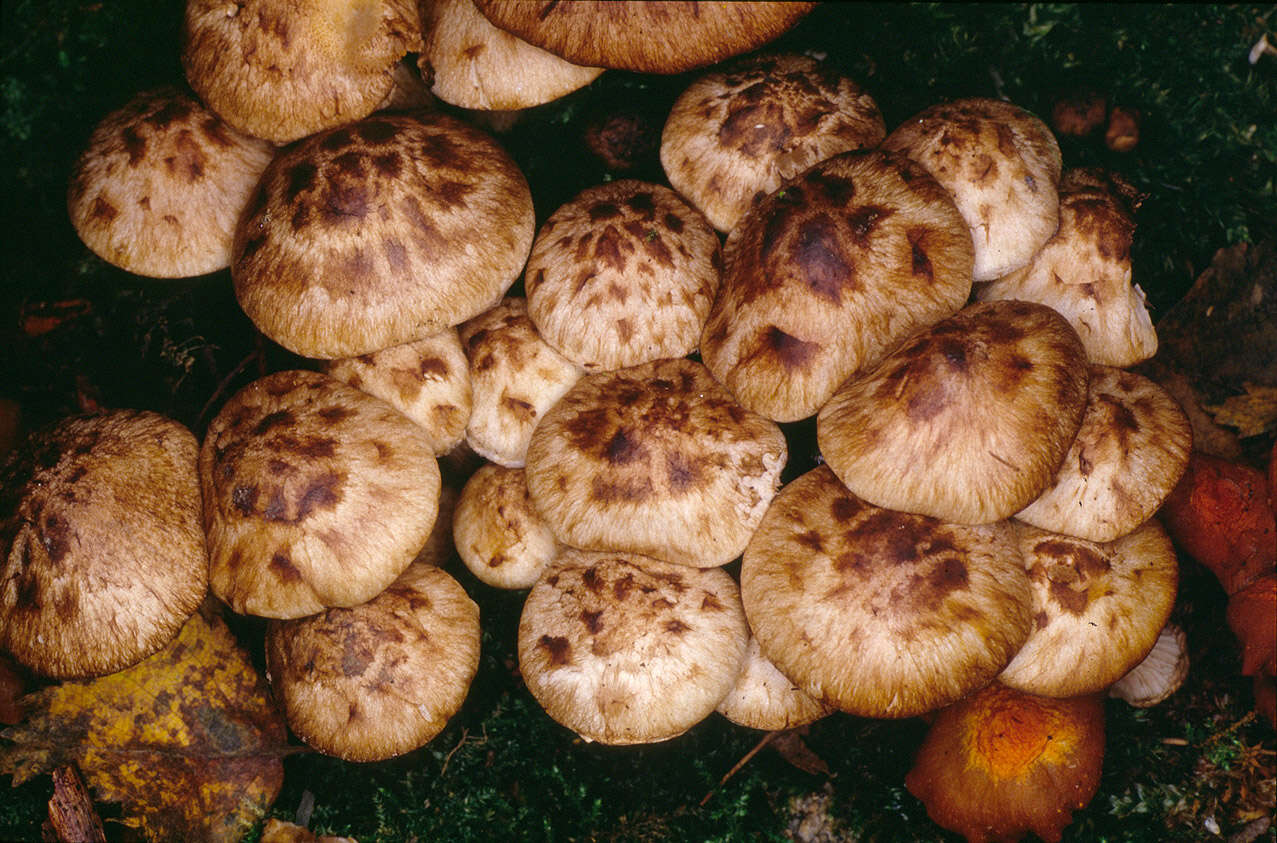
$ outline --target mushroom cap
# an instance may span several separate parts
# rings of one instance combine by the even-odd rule
[[[440,472],[425,431],[384,401],[317,372],[295,370],[273,373],[248,385],[229,399],[209,425],[200,453],[199,466],[210,557],[210,583],[213,593],[239,613],[287,619],[366,602],[387,587],[409,564],[430,535],[438,510]]]
[[[904,153],[927,169],[952,195],[971,231],[975,252],[974,281],[989,281],[1026,265],[1056,231],[1059,223],[1058,194],[1062,160],[1058,144],[1046,124],[1029,112],[1013,104],[996,99],[970,98],[931,106],[898,126],[882,142],[883,149]]]
[[[865,717],[897,718],[917,715],[952,703],[990,682],[1009,662],[1028,635],[1031,623],[1029,585],[1010,522],[968,526],[876,507],[856,497],[823,465],[793,480],[780,490],[744,553],[740,575],[742,598],[749,623],[765,657],[810,695],[842,711]]]
[[[503,466],[522,469],[534,428],[543,416],[577,381],[584,372],[580,367],[560,354],[542,338],[528,314],[526,298],[508,297],[495,306],[460,326],[459,334],[468,362],[473,395],[473,405],[465,435],[467,443],[481,457]]]
[[[1059,196],[1060,227],[1025,266],[989,282],[976,285],[975,297],[980,300],[1010,298],[1036,301],[1051,306],[1065,316],[1078,332],[1091,362],[1120,367],[1130,366],[1154,356],[1159,342],[1141,289],[1132,283],[1130,250],[1135,224],[1125,201],[1107,190],[1088,185],[1061,188]]]
[[[559,552],[560,546],[552,531],[534,507],[528,492],[524,469],[489,464],[479,468],[468,480],[462,490],[453,518],[453,537],[460,559],[478,579],[491,586],[506,589],[529,589]]]
[[[966,227],[948,194],[921,167],[902,156],[866,151],[844,153],[820,162],[759,202],[729,234],[724,252],[724,278],[701,339],[700,354],[712,373],[749,409],[778,421],[794,421],[814,415],[845,379],[870,366],[910,334],[960,310],[971,290],[972,247]]]
[[[1020,545],[1033,593],[1034,628],[1021,648],[998,678],[1003,684],[1021,691],[1049,697],[1071,697],[1105,690],[1138,664],[1150,652],[1173,607],[1178,583],[1178,565],[1171,541],[1157,520],[1150,520],[1133,532],[1111,542],[1098,543],[1045,531],[1024,524],[1018,527]]]
[[[838,153],[877,146],[885,136],[885,123],[874,99],[855,82],[807,56],[780,54],[753,57],[699,77],[678,97],[668,114],[661,137],[660,160],[672,187],[700,209],[718,231],[730,232],[753,204],[807,168]]]
[[[1167,698],[1182,686],[1190,666],[1185,632],[1178,624],[1168,623],[1160,632],[1154,645],[1145,658],[1110,687],[1108,695],[1122,699],[1132,706],[1142,708],[1154,706]]]
[[[166,278],[196,276],[223,269],[230,265],[232,241],[236,223],[260,176],[276,152],[271,144],[233,129],[192,96],[171,86],[140,93],[99,122],[74,166],[68,190],[68,213],[80,239],[101,258],[136,275]]]
[[[1072,812],[1086,807],[1099,787],[1105,740],[1103,697],[1098,695],[1061,699],[1035,697],[995,683],[937,714],[905,780],[906,789],[925,804],[929,818],[943,827],[964,835],[969,843],[1019,840],[1030,831],[1049,843],[1058,843],[1063,829],[1072,821]]]
[[[835,709],[821,702],[803,690],[778,670],[774,664],[762,654],[757,638],[751,635],[748,644],[745,666],[732,689],[715,709],[733,723],[749,728],[771,731],[790,729],[812,722],[832,713]]]
[[[681,357],[695,350],[720,281],[722,266],[719,238],[703,215],[667,187],[628,178],[588,188],[557,209],[541,226],[534,241],[524,274],[528,313],[543,338],[560,353],[589,371],[613,370],[664,358]]]
[[[462,705],[478,667],[480,652],[479,608],[450,574],[434,566],[414,563],[384,591],[364,604],[349,608],[334,608],[308,618],[269,622],[266,635],[266,654],[269,676],[293,732],[318,751],[350,761],[379,761],[416,749],[435,737]]]
[[[249,134],[283,144],[371,114],[392,89],[395,66],[402,57],[421,48],[421,30],[415,0],[249,0],[230,6],[220,0],[189,0],[185,5],[184,36],[181,57],[187,79],[200,98],[232,125]]]
[[[99,676],[127,668],[165,647],[199,606],[208,588],[208,557],[200,518],[201,504],[196,465],[198,442],[182,424],[149,411],[118,410],[96,415],[66,418],[33,433],[0,466],[0,647],[34,672],[59,679]]]
[[[440,100],[465,109],[506,111],[532,107],[555,100],[589,84],[603,72],[602,67],[585,67],[566,61],[495,26],[479,12],[471,0],[419,0],[425,46],[419,60],[424,75],[433,80],[431,90]]]
[[[670,75],[711,64],[761,46],[784,33],[817,5],[810,2],[601,2],[597,0],[554,0],[550,2],[527,2],[523,0],[476,0],[475,6],[495,25],[575,64]]]
[[[1093,363],[1089,368],[1088,397],[1081,425],[1051,484],[1015,517],[1020,520],[1046,530],[1100,542],[1109,542],[1136,529],[1158,510],[1185,472],[1193,440],[1190,422],[1176,400],[1157,383],[1139,374]]]
[[[235,232],[232,271],[235,293],[243,309],[264,334],[299,355],[320,358],[350,357],[413,341],[463,322],[495,304],[519,275],[531,245],[535,226],[530,188],[512,159],[487,135],[445,114],[383,114],[314,135],[280,153],[268,167]]]
[[[354,357],[327,361],[322,370],[330,376],[386,401],[425,430],[436,455],[448,452],[463,441],[472,406],[472,392],[467,361],[456,328],[448,328],[425,338]]]
[[[776,424],[741,407],[699,362],[679,358],[585,376],[548,411],[534,431],[527,452],[526,479],[535,506],[561,542],[579,548],[636,553],[697,567],[724,565],[740,555],[776,491],[788,455],[784,435]]]
[[[722,569],[696,569],[629,554],[584,551],[568,548],[546,570],[527,595],[518,630],[519,668],[528,688],[550,717],[587,740],[610,744],[651,743],[675,737],[710,715],[735,682],[744,664],[749,633],[735,581]]]
[[[973,304],[912,337],[871,371],[845,381],[817,416],[817,439],[821,453],[839,478],[857,495],[877,505],[963,523],[985,523],[1003,519],[1022,509],[1048,486],[1079,429],[1086,404],[1088,372],[1080,340],[1062,316],[1042,304],[1007,300]]]

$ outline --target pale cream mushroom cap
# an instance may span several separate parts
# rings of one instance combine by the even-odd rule
[[[757,638],[750,635],[745,666],[732,689],[715,709],[733,723],[749,728],[771,731],[790,729],[812,722],[832,713],[836,709],[821,702],[804,691],[778,670],[774,664],[762,654]]]
[[[676,737],[710,715],[734,684],[744,664],[749,633],[735,581],[722,569],[695,569],[629,554],[583,551],[566,548],[530,590],[521,615],[518,633],[519,667],[527,687],[549,716],[585,739],[608,744],[650,743]]]
[[[523,469],[488,464],[478,469],[469,479],[463,488],[454,513],[453,534],[457,551],[463,563],[481,581],[498,589],[529,589],[561,550],[553,532],[531,503]]]
[[[1154,706],[1167,698],[1182,686],[1186,678],[1190,665],[1185,632],[1178,624],[1168,623],[1159,634],[1157,640],[1145,658],[1110,687],[1109,696],[1120,698],[1132,706],[1142,708]]]

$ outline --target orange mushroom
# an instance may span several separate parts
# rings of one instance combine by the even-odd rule
[[[1242,644],[1242,675],[1277,677],[1277,574],[1270,572],[1255,580],[1246,587],[1231,596],[1228,605],[1226,617],[1229,626]]]

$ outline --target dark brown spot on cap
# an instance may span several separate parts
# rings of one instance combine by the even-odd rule
[[[817,343],[806,342],[783,331],[778,327],[773,325],[764,329],[762,339],[763,343],[762,348],[769,350],[784,368],[791,370],[805,369],[820,352],[821,346]]]
[[[545,651],[551,665],[560,666],[568,664],[570,660],[571,645],[566,637],[542,635],[538,642],[537,646]]]
[[[394,123],[378,120],[370,120],[355,124],[353,128],[360,138],[369,143],[378,144],[384,143],[390,140],[397,134],[398,130]]]
[[[646,457],[646,450],[636,436],[622,429],[617,431],[606,444],[604,454],[608,461],[615,465],[624,465]]]
[[[579,617],[582,622],[591,634],[598,634],[603,628],[601,617],[603,613],[601,610],[597,611],[582,610]]]
[[[269,568],[280,581],[291,583],[299,582],[303,579],[301,573],[288,556],[281,552],[275,552],[269,562]]]
[[[678,619],[671,619],[664,624],[664,629],[671,634],[677,635],[681,635],[692,628]]]
[[[147,146],[146,138],[140,135],[133,126],[128,126],[121,132],[121,139],[128,155],[128,166],[135,167],[145,157]]]
[[[866,205],[855,209],[847,214],[847,221],[850,227],[851,234],[860,246],[865,247],[875,231],[883,220],[891,216],[893,212],[883,207],[872,205]]]
[[[792,256],[795,265],[802,271],[808,286],[814,293],[840,305],[842,289],[856,286],[851,266],[838,240],[837,229],[833,221],[825,215],[820,215],[804,222],[800,227]]]

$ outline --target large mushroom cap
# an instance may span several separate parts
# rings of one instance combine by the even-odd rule
[[[674,359],[584,376],[544,417],[532,434],[526,465],[527,484],[535,505],[562,543],[581,548],[638,553],[698,567],[723,566],[741,553],[775,493],[788,454],[784,437],[777,424],[744,409],[694,360]]]
[[[1059,186],[1062,160],[1058,144],[1046,124],[1029,112],[1013,104],[996,99],[972,98],[932,106],[902,123],[885,137],[881,148],[904,153],[927,169],[952,195],[970,229],[975,250],[974,281],[989,281],[1026,265],[1056,231],[1059,223]]]
[[[966,526],[880,508],[860,500],[842,485],[827,466],[821,466],[792,481],[780,491],[742,556],[741,591],[747,617],[764,655],[806,692],[840,710],[861,716],[898,718],[920,714],[952,703],[990,682],[1009,662],[1028,635],[1031,622],[1028,581],[1010,523]]]
[[[230,5],[220,0],[187,0],[185,11],[182,63],[188,80],[203,101],[230,123],[246,133],[280,143],[288,143],[321,130],[365,117],[391,92],[396,65],[405,54],[421,48],[421,30],[415,0],[250,0]]]
[[[519,275],[531,246],[535,226],[529,186],[513,161],[488,135],[443,114],[384,114],[309,137],[280,154],[269,166],[238,227],[234,243],[232,273],[236,295],[245,312],[267,336],[299,355],[321,358],[350,357],[413,341],[469,319],[496,303]]]
[[[755,202],[807,168],[838,153],[875,146],[885,137],[885,124],[875,101],[854,82],[804,55],[771,55],[754,57],[698,78],[678,97],[668,115],[662,132],[660,159],[671,185],[702,211],[718,231],[729,232]]]
[[[462,490],[453,517],[453,537],[458,555],[466,566],[480,581],[497,588],[514,589],[530,588],[559,553],[560,546],[553,533],[532,504],[523,469],[488,464],[481,467],[469,478]]]
[[[307,618],[269,623],[266,638],[266,658],[271,683],[280,697],[290,728],[307,743],[324,753],[350,761],[378,761],[421,747],[438,734],[462,705],[478,666],[480,651],[479,609],[456,580],[440,568],[414,563],[383,592],[366,603],[350,608],[335,608]]]
[[[551,717],[588,740],[611,744],[651,743],[675,737],[710,715],[734,684],[742,668],[749,634],[736,583],[721,569],[694,569],[637,556],[566,549],[532,588],[523,607],[518,634],[519,667],[528,689]]]
[[[605,0],[554,0],[550,2],[528,2],[524,0],[476,0],[476,6],[493,24],[575,64],[661,74],[677,73],[714,63],[760,46],[783,34],[816,6],[811,2],[609,2]]]
[[[748,408],[778,421],[795,421],[814,414],[846,378],[871,365],[911,333],[955,313],[965,303],[971,288],[972,246],[965,224],[949,196],[921,167],[903,157],[870,151],[844,153],[814,165],[757,204],[728,236],[724,254],[724,278],[701,339],[701,356],[712,373]]]
[[[9,455],[0,472],[0,646],[33,671],[56,678],[90,677],[115,672],[138,662],[167,645],[198,607],[208,588],[208,559],[200,517],[201,503],[196,467],[198,444],[192,433],[179,423],[151,412],[124,410],[66,419],[35,433]]]
[[[440,473],[426,432],[385,402],[318,372],[281,371],[253,382],[230,398],[210,424],[200,454],[200,476],[205,502],[204,519],[211,559],[210,583],[214,593],[239,613],[277,618],[297,618],[331,607],[359,605],[384,590],[409,564],[430,535],[438,510]]]
[[[1088,373],[1081,341],[1061,315],[1041,304],[1016,301],[975,303],[910,339],[871,371],[844,383],[817,415],[817,438],[821,452],[839,478],[857,495],[878,505],[964,523],[985,523],[1003,519],[1022,509],[1048,485],[1079,429],[1086,404]]]
[[[269,143],[238,132],[189,94],[167,87],[141,93],[98,123],[73,169],[68,192],[68,209],[73,226],[84,243],[103,259],[133,274],[163,278],[201,275],[226,268],[231,262],[231,246],[236,223],[261,175],[276,151]]]

